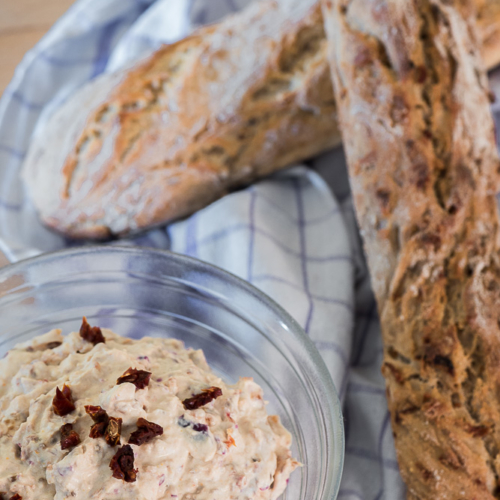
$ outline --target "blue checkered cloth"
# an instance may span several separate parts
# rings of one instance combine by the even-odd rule
[[[272,297],[289,311],[304,328],[323,356],[344,404],[346,435],[346,462],[339,498],[349,500],[402,500],[405,492],[398,469],[381,373],[382,346],[376,309],[353,212],[342,151],[338,149],[313,161],[309,166],[298,166],[222,199],[183,221],[129,240],[128,244],[168,248],[218,265],[249,281]],[[20,182],[19,170],[34,128],[43,125],[45,118],[81,85],[104,71],[110,71],[143,56],[160,45],[180,39],[198,25],[214,21],[226,14],[244,7],[250,0],[78,0],[37,46],[25,56],[0,102],[0,246],[12,261],[76,244],[50,232],[40,225]]]

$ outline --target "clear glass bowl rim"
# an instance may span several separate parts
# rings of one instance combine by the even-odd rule
[[[104,252],[123,253],[136,256],[140,254],[152,254],[175,261],[179,264],[203,273],[212,274],[221,280],[229,283],[251,295],[273,312],[288,328],[288,332],[296,337],[306,352],[310,361],[309,368],[314,376],[322,384],[321,391],[327,397],[323,398],[324,407],[323,416],[325,424],[330,430],[328,447],[330,458],[329,463],[333,464],[336,473],[329,474],[325,487],[325,499],[333,500],[337,498],[343,470],[345,441],[342,410],[338,394],[326,365],[315,345],[295,319],[275,301],[250,283],[219,267],[196,258],[161,249],[154,248],[112,245],[107,246],[89,245],[49,252],[9,264],[0,269],[0,284],[5,283],[7,278],[33,265],[39,265],[55,259],[74,258],[80,255],[98,255]],[[0,300],[9,293],[4,289],[0,295]]]

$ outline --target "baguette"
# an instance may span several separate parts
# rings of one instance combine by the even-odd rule
[[[204,27],[178,43],[162,48],[136,67],[96,79],[61,107],[33,140],[23,167],[23,176],[33,202],[44,222],[56,230],[76,238],[103,238],[139,230],[185,216],[206,205],[232,189],[294,162],[310,157],[339,143],[323,25],[320,6],[315,0],[283,0],[256,3],[216,25]]]
[[[33,139],[23,167],[23,176],[31,199],[45,224],[73,238],[101,238],[125,234],[168,222],[188,215],[233,189],[295,162],[302,161],[338,144],[340,138],[335,119],[335,106],[326,54],[326,43],[320,6],[316,0],[281,0],[258,3],[216,25],[203,28],[181,42],[162,48],[136,67],[100,77],[86,86],[56,112],[41,131]],[[500,27],[498,0],[475,0],[481,3],[481,18],[494,27]],[[489,28],[487,40],[496,40],[493,29]],[[488,45],[491,55],[500,43]]]
[[[500,499],[500,230],[495,194],[500,182],[500,167],[488,97],[488,86],[467,1],[436,0],[322,0],[334,84],[354,200],[378,306],[384,342],[384,362],[382,370],[386,380],[387,397],[400,469],[411,500]]]

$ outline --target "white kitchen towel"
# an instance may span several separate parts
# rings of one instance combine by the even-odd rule
[[[346,438],[346,461],[339,499],[403,500],[404,490],[397,466],[380,368],[382,352],[379,323],[353,214],[341,149],[317,159],[311,164],[321,175],[302,165],[227,196],[184,221],[126,240],[128,244],[169,248],[216,264],[246,279],[270,295],[297,319],[314,341],[323,356],[344,403]],[[34,126],[43,126],[44,118],[77,88],[103,71],[109,71],[146,54],[161,44],[177,40],[198,25],[214,21],[227,13],[245,7],[249,0],[78,0],[36,47],[26,55],[0,102],[0,246],[14,260],[77,244],[47,230],[39,223],[20,182],[19,171]]]

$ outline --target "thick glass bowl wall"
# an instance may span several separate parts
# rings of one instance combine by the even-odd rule
[[[0,356],[16,344],[54,328],[60,328],[66,333],[78,329],[84,314],[91,324],[114,329],[119,334],[135,338],[144,336],[173,337],[183,340],[187,346],[203,350],[211,367],[228,381],[235,381],[241,376],[252,376],[263,388],[269,412],[278,414],[293,436],[293,454],[304,466],[292,475],[285,497],[289,500],[331,500],[336,498],[342,470],[344,447],[341,409],[332,381],[318,352],[298,324],[272,300],[247,283],[224,271],[196,260],[163,251],[114,247],[87,247],[48,254],[0,269]]]

